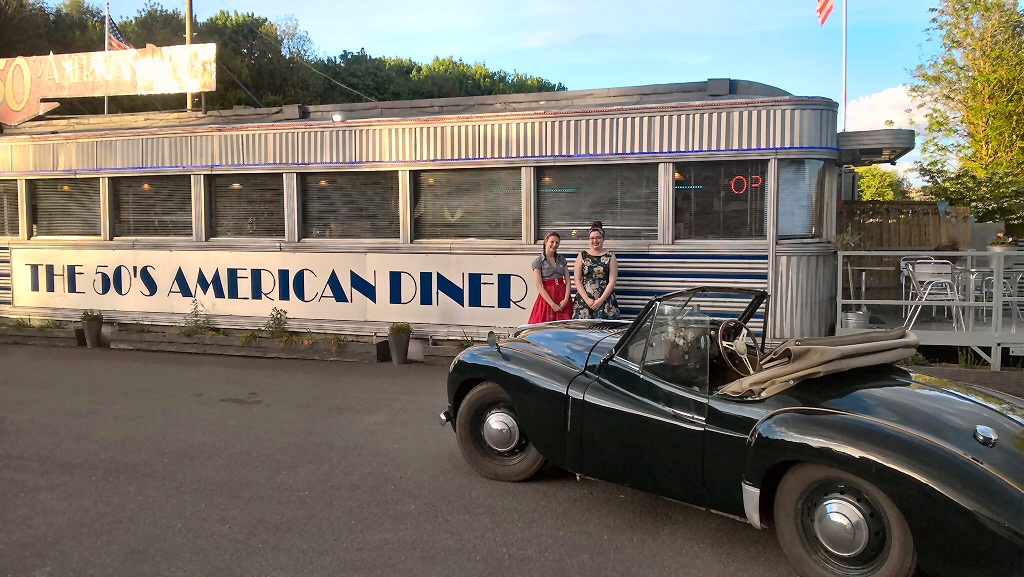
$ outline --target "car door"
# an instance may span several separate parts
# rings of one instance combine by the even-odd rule
[[[647,317],[617,350],[617,354],[600,367],[596,378],[583,391],[577,431],[580,454],[580,470],[584,475],[628,486],[683,501],[699,504],[703,502],[703,438],[707,408],[707,361],[709,340],[706,322],[688,338],[680,335],[687,318],[670,303],[663,302],[648,311]]]

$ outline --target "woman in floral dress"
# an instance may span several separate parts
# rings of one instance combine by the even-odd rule
[[[590,249],[580,253],[574,263],[574,284],[577,292],[574,298],[573,319],[619,319],[620,313],[614,291],[617,278],[617,262],[615,256],[604,247],[605,233],[601,221],[595,221],[590,229],[589,237]]]

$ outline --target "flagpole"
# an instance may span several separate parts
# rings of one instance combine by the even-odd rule
[[[185,45],[190,45],[192,42],[192,20],[193,16],[192,11],[192,0],[186,0]],[[192,101],[192,93],[186,93],[186,111],[191,112],[193,108]]]
[[[109,52],[109,40],[110,34],[109,25],[110,21],[109,8],[109,2],[107,2],[105,11],[104,32],[104,52]],[[104,95],[104,113],[105,115],[109,113],[109,97]]]
[[[843,85],[842,89],[843,95],[843,111],[842,115],[843,123],[843,132],[847,131],[847,15],[847,0],[843,0],[843,71],[842,75],[843,81]]]

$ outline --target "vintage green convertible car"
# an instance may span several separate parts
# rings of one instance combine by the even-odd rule
[[[765,320],[766,292],[699,287],[652,299],[634,321],[564,321],[523,327],[506,339],[465,350],[452,364],[448,378],[448,407],[441,415],[442,425],[452,422],[461,451],[469,465],[486,478],[508,481],[528,480],[547,461],[577,474],[628,486],[747,520],[754,527],[774,526],[783,551],[801,576],[909,576],[918,571],[928,575],[1024,576],[1024,403],[1013,397],[921,375],[890,364],[915,353],[917,338],[903,329],[788,341],[766,354],[754,331]]]

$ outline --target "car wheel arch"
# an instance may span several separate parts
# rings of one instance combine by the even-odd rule
[[[781,413],[760,422],[748,440],[743,478],[743,482],[760,489],[758,507],[762,524],[772,521],[773,502],[781,479],[795,466],[804,463],[828,466],[871,481],[890,497],[899,508],[904,509],[910,504],[906,495],[917,494],[917,489],[927,481],[915,478],[906,472],[914,463],[913,457],[890,461],[868,454],[856,446],[855,436],[858,429],[868,430],[877,437],[892,439],[906,438],[904,432],[879,422],[847,413],[820,411],[794,411]]]

